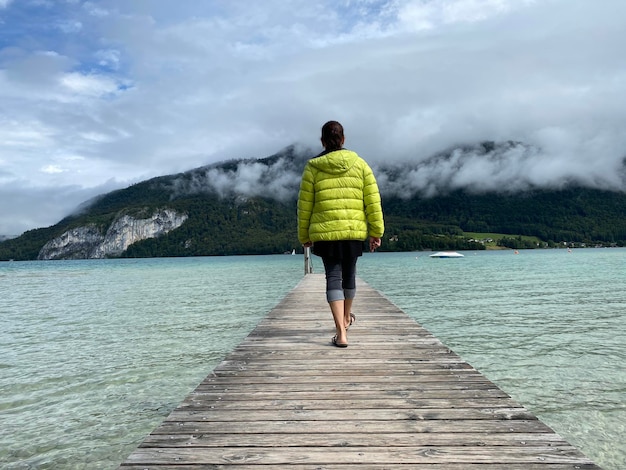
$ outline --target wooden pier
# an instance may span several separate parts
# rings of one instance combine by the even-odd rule
[[[358,320],[349,330],[349,348],[343,349],[331,345],[334,327],[325,299],[323,274],[307,275],[258,325],[244,341],[154,430],[119,468],[123,470],[153,469],[166,470],[226,469],[371,469],[488,470],[547,470],[600,469],[594,463],[474,369],[374,289],[359,280],[353,310]]]

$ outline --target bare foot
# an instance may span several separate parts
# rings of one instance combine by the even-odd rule
[[[348,318],[344,318],[344,326],[346,330],[354,323],[356,322],[356,318],[354,314],[351,311]]]

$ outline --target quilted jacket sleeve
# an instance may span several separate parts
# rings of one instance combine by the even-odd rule
[[[298,234],[299,241],[303,244],[311,241],[309,235],[309,227],[315,201],[314,184],[314,177],[311,166],[307,164],[304,170],[301,181],[298,199],[297,208]]]
[[[374,174],[370,167],[366,164],[364,168],[364,183],[363,190],[365,211],[368,225],[368,236],[379,238],[383,236],[384,232],[384,221],[380,194]]]

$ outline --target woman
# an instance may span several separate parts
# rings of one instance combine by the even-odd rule
[[[322,128],[321,142],[325,150],[318,156],[308,161],[302,176],[298,200],[298,240],[306,247],[313,247],[313,253],[322,257],[326,275],[326,295],[335,323],[336,333],[332,340],[336,347],[348,347],[347,331],[354,317],[350,312],[356,291],[355,279],[357,258],[362,255],[364,240],[368,238],[371,252],[380,246],[384,228],[381,200],[376,180],[369,165],[354,152],[343,148],[344,138],[343,128],[339,122],[329,121]]]

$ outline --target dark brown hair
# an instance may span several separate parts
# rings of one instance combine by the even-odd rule
[[[321,139],[322,143],[326,150],[337,150],[341,149],[344,141],[344,133],[343,126],[339,122],[335,121],[329,121],[323,125]]]

